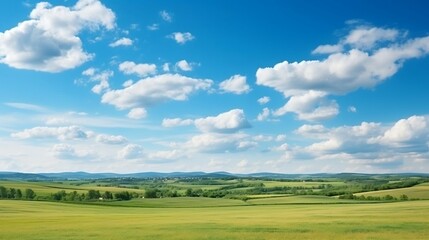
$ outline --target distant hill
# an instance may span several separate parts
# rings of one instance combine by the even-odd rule
[[[373,174],[351,173],[328,173],[306,174],[289,174],[265,172],[244,174],[237,174],[226,172],[214,172],[210,173],[202,172],[172,172],[168,173],[154,172],[146,172],[122,174],[114,173],[99,173],[77,172],[44,173],[31,173],[9,172],[0,172],[0,179],[38,180],[52,180],[67,179],[71,180],[88,179],[117,178],[228,178],[235,177],[258,178],[285,179],[306,179],[329,178],[335,178],[349,180],[367,178],[375,178],[378,176],[388,177],[389,176],[395,177],[399,176],[410,177],[414,176],[419,177],[427,177],[429,174],[423,173],[406,173],[384,174]]]
[[[29,173],[11,172],[0,172],[0,179],[13,179],[32,180],[46,180],[50,179],[50,177],[40,174]]]

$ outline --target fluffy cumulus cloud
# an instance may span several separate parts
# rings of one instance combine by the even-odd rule
[[[146,160],[145,162],[153,164],[158,163],[167,163],[172,162],[176,160],[178,160],[182,158],[186,158],[186,156],[184,152],[180,150],[174,149],[175,150],[163,151],[157,151],[149,153],[148,156],[149,160]]]
[[[176,66],[176,69],[180,69],[182,71],[191,71],[193,70],[193,66],[192,66],[193,64],[188,62],[185,60],[181,60],[177,62],[175,66]]]
[[[147,114],[147,112],[145,108],[134,108],[132,109],[131,109],[127,115],[127,117],[133,119],[137,119],[135,120],[146,118]]]
[[[187,119],[175,118],[164,118],[162,122],[162,126],[165,127],[170,128],[168,127],[186,126],[192,125],[195,122],[191,119]]]
[[[283,115],[289,112],[292,112],[297,114],[298,119],[310,121],[314,121],[328,119],[332,117],[337,115],[339,111],[338,109],[338,105],[335,101],[326,99],[325,97],[326,93],[323,92],[310,90],[311,91],[306,92],[301,95],[293,95],[285,105],[274,112],[274,115],[279,116]]]
[[[237,94],[242,94],[250,92],[250,87],[247,83],[246,81],[246,77],[241,75],[235,75],[224,81],[219,84],[219,87],[221,91],[226,92]]]
[[[249,128],[250,125],[246,118],[242,109],[234,109],[227,112],[222,113],[216,116],[211,116],[209,117],[196,119],[194,122],[195,125],[200,131],[205,132],[229,133],[237,132],[242,129]]]
[[[111,47],[125,46],[129,46],[133,45],[133,40],[132,40],[128,38],[124,37],[120,39],[119,39],[114,42],[108,45]]]
[[[256,146],[257,143],[248,139],[250,138],[247,135],[238,133],[234,134],[228,134],[228,135],[217,133],[204,133],[199,135],[193,136],[190,140],[185,143],[183,147],[191,151],[207,153],[229,153],[245,151]]]
[[[332,128],[327,128],[322,125],[303,125],[294,132],[299,136],[304,137],[306,141],[313,140],[313,142],[305,146],[289,146],[283,150],[287,154],[290,159],[311,159],[333,161],[333,160],[345,163],[349,166],[356,166],[356,169],[367,169],[368,171],[381,168],[398,167],[398,165],[406,165],[407,161],[429,161],[429,128],[428,130],[429,117],[425,116],[411,116],[411,117],[399,120],[393,124],[386,124],[370,122],[363,122],[359,125],[351,126],[344,126]]]
[[[268,108],[264,108],[260,114],[258,114],[257,119],[259,121],[263,121],[267,120],[270,114],[270,110]]]
[[[195,38],[191,33],[187,32],[175,32],[170,35],[168,35],[168,37],[174,40],[178,43],[180,44],[184,44],[189,41],[193,40]]]
[[[373,88],[395,74],[402,67],[402,63],[407,60],[424,56],[429,53],[429,36],[411,39],[404,39],[406,34],[394,29],[389,29],[361,26],[351,31],[335,45],[321,45],[313,52],[330,54],[323,60],[306,60],[299,62],[291,62],[285,61],[277,64],[273,67],[259,68],[256,74],[258,85],[270,87],[284,94],[288,101],[285,106],[278,110],[276,114],[281,115],[291,112],[298,114],[298,118],[305,120],[319,120],[329,118],[338,114],[338,107],[336,103],[327,99],[328,95],[340,95],[364,88]],[[307,107],[304,112],[300,107],[296,108],[296,102]],[[315,102],[323,102],[321,104]]]
[[[66,144],[60,143],[62,144],[57,144],[53,146],[50,152],[55,158],[68,160],[79,159],[87,159],[91,157],[91,154],[85,151],[80,151],[76,150],[72,145]]]
[[[60,140],[86,139],[88,137],[87,133],[77,126],[69,126],[65,127],[36,127],[24,130],[20,132],[16,132],[11,134],[12,137],[20,139],[24,139],[45,138],[56,138]]]
[[[127,138],[123,137],[125,136],[118,135],[114,135],[100,134],[96,136],[96,142],[107,144],[111,144],[116,145],[124,144],[128,142]]]
[[[100,94],[104,92],[109,90],[110,87],[109,80],[114,75],[113,71],[110,70],[100,71],[97,69],[93,68],[89,68],[82,72],[82,75],[89,77],[89,81],[92,82],[96,82],[98,83],[92,87],[91,91],[97,94]]]
[[[78,35],[83,29],[96,30],[102,27],[108,29],[113,29],[115,26],[115,15],[112,10],[106,7],[98,0],[79,0],[73,7],[57,6],[53,6],[45,1],[37,4],[30,14],[30,19],[19,23],[17,26],[0,34],[0,62],[19,69],[25,69],[49,72],[60,72],[65,70],[74,68],[93,58],[94,55],[84,51],[82,47],[82,42]]]
[[[404,147],[415,146],[419,145],[425,147],[425,141],[429,141],[429,118],[422,116],[412,116],[407,119],[402,119],[397,122],[382,135],[372,140],[374,142],[389,146]]]
[[[154,64],[145,64],[147,63],[141,64],[137,64],[131,61],[124,61],[126,62],[122,62],[119,66],[119,70],[125,74],[135,74],[141,77],[144,77],[156,73],[156,65]]]
[[[187,77],[177,74],[164,74],[140,80],[126,88],[117,90],[112,90],[105,93],[102,97],[102,103],[110,104],[115,106],[120,109],[129,109],[139,107],[143,107],[143,108],[168,101],[184,101],[188,99],[191,94],[201,90],[208,90],[212,85],[212,81],[207,79],[196,79]]]
[[[261,105],[263,105],[268,103],[269,101],[270,103],[270,97],[266,96],[260,98],[256,101]]]
[[[135,144],[129,144],[125,146],[125,147],[118,151],[118,157],[121,159],[142,159],[144,155],[143,148],[142,146]]]

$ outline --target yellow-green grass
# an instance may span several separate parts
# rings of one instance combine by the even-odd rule
[[[359,202],[355,200],[339,199],[335,197],[318,196],[308,195],[305,196],[301,195],[295,196],[297,195],[292,195],[288,196],[279,197],[263,198],[253,199],[246,201],[250,204],[257,205],[273,205],[278,204],[276,205],[289,204],[326,204],[347,203],[359,203]]]
[[[57,192],[63,190],[67,192],[71,192],[76,191],[79,193],[86,193],[89,189],[98,190],[102,192],[108,191],[113,192],[129,191],[130,192],[144,193],[144,189],[133,189],[114,187],[109,187],[89,186],[79,185],[81,186],[72,185],[68,182],[61,183],[55,182],[39,182],[17,181],[0,181],[0,186],[3,186],[7,188],[14,188],[23,190],[27,188],[31,188],[38,196],[46,196]]]
[[[107,205],[112,206],[134,207],[155,208],[185,208],[208,207],[216,207],[237,206],[241,206],[249,204],[241,200],[230,199],[216,198],[212,198],[194,197],[196,198],[188,197],[180,197],[176,198],[168,198],[146,199],[133,199],[129,201],[101,201],[93,202],[93,204]]]
[[[1,200],[0,205],[0,215],[2,219],[0,226],[0,239],[30,239],[50,240],[57,239],[85,239],[89,240],[102,239],[158,239],[300,239],[427,239],[429,232],[429,201],[414,201],[371,204],[277,205],[222,207],[200,208],[142,208],[84,205],[44,202]]]
[[[172,184],[168,184],[175,187],[178,187],[184,189],[191,189],[195,190],[196,189],[209,190],[213,190],[218,189],[222,187],[229,186],[227,185],[205,185],[187,184],[178,183],[174,183]]]
[[[335,182],[309,182],[305,181],[293,182],[289,182],[271,181],[262,181],[266,187],[300,187],[309,188],[318,187],[321,185],[325,185],[329,184],[335,186],[341,186],[346,185],[346,183],[337,181]]]
[[[250,199],[257,199],[270,198],[283,197],[290,196],[293,194],[262,194],[258,195],[246,195],[244,196]]]
[[[429,199],[429,183],[424,183],[412,187],[387,190],[368,192],[356,194],[355,195],[373,196],[384,197],[382,196],[389,195],[399,198],[400,196],[404,194],[408,196],[408,198],[415,199]]]

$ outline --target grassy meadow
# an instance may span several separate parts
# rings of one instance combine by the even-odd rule
[[[42,240],[57,239],[238,239],[419,239],[425,239],[429,233],[429,201],[415,201],[386,203],[322,204],[246,205],[228,206],[195,207],[193,202],[182,202],[187,208],[178,207],[173,209],[168,201],[164,202],[156,207],[122,207],[30,201],[2,200],[0,204],[0,213],[2,220],[0,227],[0,239],[38,239]]]
[[[385,176],[380,177],[352,178],[320,180],[255,179],[251,178],[245,179],[182,178],[174,179],[110,179],[47,181],[1,180],[0,184],[5,192],[0,200],[0,215],[2,219],[0,226],[0,239],[10,240],[17,239],[43,240],[58,239],[217,239],[411,239],[426,239],[429,234],[429,179]],[[74,202],[64,198],[56,201],[53,197],[58,191],[75,192],[85,195],[91,190],[118,193],[125,191],[133,192],[133,196],[130,200],[110,199],[81,199]],[[36,194],[35,200],[13,199],[12,188],[24,190],[31,187]],[[380,196],[378,200],[369,200],[367,196]],[[173,192],[177,192],[176,197],[164,197]],[[408,200],[403,200],[400,195],[408,195]],[[151,190],[154,196],[146,197]],[[386,194],[394,197],[385,199]]]
[[[355,195],[374,196],[383,196],[388,194],[395,197],[399,197],[399,196],[404,194],[408,196],[409,198],[414,199],[425,199],[429,200],[429,183],[423,183],[412,187],[406,188],[395,189],[385,190],[366,192],[365,193],[357,194]]]

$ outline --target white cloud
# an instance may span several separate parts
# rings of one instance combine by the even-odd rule
[[[39,2],[30,14],[30,20],[24,21],[20,23],[15,27],[0,34],[0,62],[15,68],[51,72],[59,72],[76,67],[93,58],[94,55],[86,52],[82,49],[82,43],[78,35],[82,29],[96,30],[102,27],[112,30],[115,26],[115,14],[98,1],[79,0],[72,8],[61,6],[53,6],[46,2]]]
[[[159,29],[159,24],[155,24],[157,23],[149,25],[148,24],[147,29],[151,31],[155,31]]]
[[[274,116],[281,116],[289,112],[292,112],[297,114],[298,119],[302,120],[313,121],[317,121],[331,118],[339,113],[338,105],[335,101],[331,100],[327,100],[325,97],[326,94],[322,92],[314,91],[311,90],[301,95],[297,95],[290,97],[289,101],[282,107],[274,112]]]
[[[306,146],[298,146],[290,147],[286,151],[291,159],[307,159],[330,162],[334,161],[339,164],[347,164],[362,169],[363,166],[367,169],[384,169],[399,168],[415,161],[427,161],[429,158],[429,131],[428,127],[429,118],[426,116],[412,116],[406,119],[402,119],[392,124],[373,123],[363,122],[359,125],[351,126],[344,126],[333,128],[327,128],[321,125],[304,125],[295,131],[297,135],[305,137],[306,142],[314,138],[315,142],[310,143]]]
[[[271,150],[276,151],[284,152],[289,150],[289,145],[286,143],[284,143],[279,146],[277,146],[271,149]]]
[[[253,136],[252,138],[254,141],[261,142],[265,142],[272,141],[273,139],[273,137],[272,136],[262,135],[255,135],[257,136]]]
[[[412,116],[407,119],[402,119],[397,122],[381,136],[371,141],[380,143],[384,145],[398,145],[411,144],[415,142],[419,142],[423,145],[425,140],[429,140],[429,119],[425,117],[421,116]]]
[[[400,34],[399,30],[393,29],[386,29],[374,27],[371,28],[363,26],[356,29],[352,30],[349,34],[344,40],[344,44],[348,44],[354,47],[361,49],[370,49],[374,47],[377,43],[387,41],[395,41]]]
[[[8,103],[4,103],[4,105],[14,108],[18,109],[31,111],[38,112],[45,112],[48,110],[44,107],[33,104],[24,103],[12,102],[6,102]]]
[[[125,46],[129,46],[133,45],[133,40],[132,40],[128,38],[124,37],[120,39],[119,39],[116,41],[108,45],[111,47]]]
[[[131,86],[134,82],[132,81],[134,80],[129,80],[125,81],[122,85],[124,88]]]
[[[193,67],[192,68],[192,64],[189,63],[185,60],[180,60],[182,61],[178,61],[175,66],[179,69],[183,71],[192,71]]]
[[[241,168],[246,167],[250,164],[249,163],[247,160],[242,160],[237,163],[237,167]]]
[[[174,149],[176,150],[166,151],[159,151],[153,152],[148,154],[149,159],[155,160],[153,161],[147,161],[145,162],[154,163],[160,163],[169,162],[183,158],[187,157],[186,156],[182,151],[178,150]]]
[[[126,88],[118,90],[112,90],[106,93],[102,97],[102,103],[105,103],[113,105],[120,109],[127,109],[139,107],[146,107],[172,100],[177,101],[186,101],[192,93],[201,90],[208,90],[212,85],[212,81],[207,79],[196,79],[187,77],[177,74],[164,74],[148,78],[143,79]]]
[[[259,115],[258,113],[257,120],[259,121],[263,121],[267,120],[270,114],[270,110],[268,108],[264,108],[262,112]]]
[[[63,143],[54,145],[50,151],[53,156],[59,159],[85,159],[90,157],[92,155],[87,152],[83,151],[78,151],[72,146],[68,144],[61,144]]]
[[[195,38],[191,33],[187,32],[175,32],[168,36],[170,38],[174,40],[178,43],[180,44],[184,44],[189,41],[193,40]]]
[[[97,94],[100,94],[110,89],[109,79],[114,75],[113,71],[110,70],[100,71],[97,69],[93,68],[89,68],[82,72],[82,75],[87,76],[89,77],[89,81],[94,82],[99,82],[95,85],[94,85],[91,91]]]
[[[135,128],[144,129],[153,129],[157,127],[144,125],[139,122],[121,117],[110,117],[97,114],[96,115],[92,115],[81,113],[72,112],[63,113],[43,116],[40,117],[46,125],[53,126],[62,126],[75,125],[79,126],[100,128],[131,129],[137,129]]]
[[[119,144],[123,144],[127,142],[128,142],[127,138],[123,137],[125,136],[117,135],[112,135],[100,134],[96,136],[96,142],[107,144],[114,144],[112,145]]]
[[[247,140],[248,136],[243,134],[230,134],[208,133],[204,133],[193,137],[183,145],[184,148],[192,151],[210,153],[228,153],[245,151],[256,146],[258,143],[251,141]]]
[[[134,108],[132,109],[131,109],[127,115],[128,118],[135,119],[142,119],[147,117],[147,112],[145,108]]]
[[[11,136],[15,138],[23,139],[42,138],[56,138],[60,140],[87,139],[87,134],[83,130],[76,126],[70,126],[66,127],[35,127],[30,129],[26,129],[20,132],[12,133]]]
[[[284,134],[279,134],[278,136],[277,134],[275,141],[279,142],[284,141],[286,140],[287,136]]]
[[[222,113],[216,116],[209,117],[196,119],[194,122],[196,127],[203,132],[208,132],[229,133],[236,132],[242,129],[251,127],[249,123],[245,117],[243,109],[234,109],[227,112]]]
[[[258,85],[270,87],[282,93],[289,99],[285,106],[275,112],[278,116],[292,111],[297,114],[299,119],[308,120],[320,120],[329,118],[338,114],[338,106],[335,102],[325,99],[330,95],[342,95],[363,88],[373,88],[395,74],[402,66],[403,61],[424,56],[429,53],[429,37],[416,38],[405,41],[397,41],[401,32],[393,29],[359,27],[352,31],[338,43],[343,47],[341,52],[336,51],[323,60],[314,60],[289,63],[285,61],[277,64],[273,67],[259,68],[256,73]],[[322,45],[317,52],[321,52],[327,45]],[[306,107],[305,111],[297,106],[302,105]],[[324,102],[319,105],[319,101]]]
[[[262,97],[257,100],[260,105],[263,105],[268,103],[269,101],[270,103],[270,97],[266,96]]]
[[[94,85],[94,87],[90,90],[93,92],[97,94],[101,94],[103,92],[108,90],[110,86],[108,82],[106,81],[102,81],[98,84]]]
[[[343,50],[343,46],[340,44],[337,44],[333,45],[322,45],[318,46],[315,50],[312,51],[313,54],[329,54],[333,53],[342,52]]]
[[[251,90],[249,86],[246,82],[246,77],[244,76],[239,75],[235,75],[220,83],[219,86],[220,89],[225,92],[228,92],[236,94],[242,94],[250,92],[250,90]]]
[[[164,63],[162,66],[163,71],[165,72],[169,72],[170,70],[170,66],[169,65],[171,64],[167,63]]]
[[[143,158],[144,155],[143,148],[142,146],[135,144],[129,144],[125,146],[125,147],[118,151],[118,157],[121,159],[139,159]]]
[[[124,73],[127,74],[136,74],[141,77],[144,77],[156,73],[156,65],[154,64],[137,64],[131,61],[124,61],[126,62],[122,62],[119,66],[119,70]]]
[[[164,120],[163,118],[162,125],[164,127],[169,127],[186,126],[192,125],[194,122],[193,120],[189,119],[173,118],[174,119],[165,118]]]
[[[95,68],[91,67],[92,68],[89,68],[83,71],[82,74],[82,75],[87,76],[93,76],[97,70]]]
[[[303,136],[310,137],[319,136],[327,132],[327,130],[324,126],[319,124],[317,125],[312,125],[304,124],[295,131],[295,133],[296,133]]]
[[[159,13],[162,19],[167,22],[171,22],[172,21],[172,17],[171,14],[164,10],[163,11],[159,11],[161,12]]]

